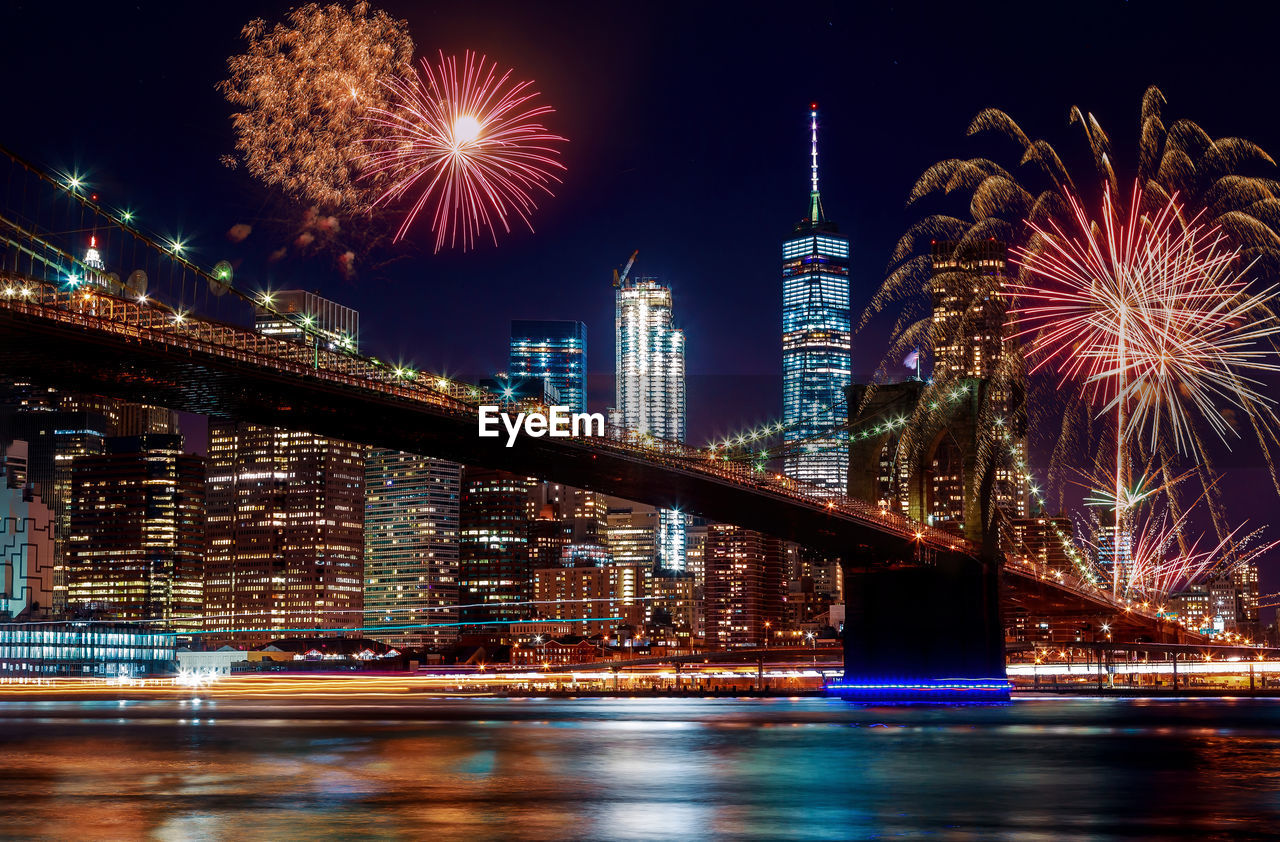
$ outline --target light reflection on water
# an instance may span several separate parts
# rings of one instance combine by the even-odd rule
[[[1222,838],[1270,834],[1280,813],[1280,701],[1024,699],[1006,706],[868,707],[832,700],[481,700],[339,705],[302,702],[78,702],[0,703],[0,837],[51,839],[456,839],[919,838],[986,839]]]

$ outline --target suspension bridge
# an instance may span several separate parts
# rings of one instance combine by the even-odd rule
[[[480,405],[501,405],[504,399],[470,384],[359,354],[347,338],[322,331],[304,315],[277,311],[269,293],[244,289],[226,261],[207,270],[190,260],[183,241],[144,232],[130,211],[107,208],[76,176],[53,175],[0,147],[5,187],[0,223],[0,378],[125,399],[193,413],[307,431],[329,437],[529,475],[753,529],[838,554],[863,575],[866,597],[851,607],[851,628],[862,631],[867,651],[845,654],[864,674],[871,649],[876,660],[905,657],[902,645],[886,647],[877,628],[891,609],[903,615],[902,599],[922,600],[938,609],[907,647],[938,650],[938,635],[949,635],[967,656],[951,653],[922,667],[929,674],[957,666],[982,678],[1003,672],[1003,632],[999,619],[1000,587],[1007,602],[1123,618],[1140,634],[1163,634],[1161,617],[1075,577],[1045,569],[1018,552],[995,553],[946,530],[908,519],[896,512],[801,483],[734,456],[727,448],[698,448],[607,427],[603,436],[567,438],[519,436],[513,444],[477,435]],[[294,323],[301,340],[261,334],[249,326],[262,311]]]

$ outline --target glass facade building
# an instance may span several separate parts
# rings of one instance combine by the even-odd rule
[[[122,624],[70,622],[32,624],[10,623],[0,624],[0,676],[101,676],[155,674],[175,671],[176,663],[175,637],[146,628]]]
[[[818,190],[816,133],[817,107],[809,112],[812,137],[812,168],[809,216],[802,220],[782,246],[782,300],[783,416],[787,452],[783,469],[789,477],[818,485],[833,494],[845,494],[848,452],[844,435],[847,422],[844,388],[850,381],[851,343],[849,276],[850,241],[838,235],[838,226],[825,219]]]
[[[364,611],[366,636],[397,647],[445,647],[457,638],[457,626],[441,625],[458,622],[459,582],[459,510],[461,466],[456,463],[390,450],[376,449],[369,454],[365,465],[364,572]],[[420,625],[433,627],[373,631],[372,627]]]
[[[509,375],[512,380],[536,378],[548,381],[558,392],[560,404],[568,407],[574,412],[586,412],[586,325],[579,321],[527,320],[512,320],[509,355]]]
[[[638,435],[677,441],[684,441],[686,387],[683,331],[674,327],[671,289],[649,278],[627,282],[616,291],[615,344],[616,408],[613,417],[621,427]],[[672,509],[659,512],[658,547],[658,564],[667,570],[683,571],[686,565],[685,550],[687,515]]]

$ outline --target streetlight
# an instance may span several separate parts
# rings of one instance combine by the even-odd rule
[[[768,639],[769,631],[771,627],[771,622],[767,620],[764,624],[765,629],[764,642],[764,648],[768,649]]]
[[[813,655],[813,664],[816,665],[816,634],[811,631],[806,633],[806,638],[811,644]]]

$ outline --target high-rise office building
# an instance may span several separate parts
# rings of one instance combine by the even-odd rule
[[[733,525],[714,523],[708,526],[705,563],[706,567],[705,601],[706,623],[705,633],[707,646],[718,649],[764,646],[772,631],[780,630],[786,602],[785,560],[782,542],[764,534]]]
[[[207,500],[208,504],[209,546],[206,562],[205,597],[211,632],[206,641],[259,645],[278,637],[308,635],[314,630],[362,626],[364,581],[364,496],[367,447],[307,433],[215,419],[209,429]],[[292,341],[311,342],[306,330],[327,340],[331,346],[355,349],[358,343],[358,312],[309,292],[295,290],[270,293],[271,304],[281,316],[260,309],[255,328],[265,334]]]
[[[364,578],[363,569],[365,447],[302,433],[232,421],[212,420],[209,429],[207,500],[209,538],[205,569],[205,601],[209,642],[260,645],[278,637],[309,635],[311,630],[359,627],[362,619]]]
[[[365,465],[364,567],[364,612],[365,636],[399,647],[441,648],[456,640],[459,615],[459,542],[460,466],[455,463],[391,450],[377,449],[369,453]],[[385,632],[368,630],[379,625],[430,627],[390,629]]]
[[[256,330],[265,335],[297,341],[307,341],[308,332],[328,342],[331,347],[357,350],[359,339],[359,315],[357,311],[322,297],[316,293],[302,290],[284,290],[270,293],[266,296],[274,310],[258,309],[256,316]]]
[[[671,289],[651,279],[627,280],[617,291],[615,328],[616,420],[625,429],[643,437],[683,441],[685,436],[685,368],[683,331],[674,327]],[[659,512],[658,562],[661,567],[675,571],[684,571],[687,515],[672,509]]]
[[[574,412],[586,412],[586,325],[579,321],[527,320],[512,320],[511,327],[508,373],[513,380],[528,379],[542,379],[550,382],[558,392],[560,405],[567,406]]]
[[[163,620],[166,627],[182,633],[201,630],[205,529],[204,465],[202,457],[184,453],[180,435],[148,435],[107,439],[105,454],[78,456],[73,463],[67,565],[67,599],[70,612],[117,620]]]
[[[534,616],[530,602],[532,598],[532,572],[530,546],[530,523],[533,519],[532,494],[539,484],[536,480],[500,471],[466,466],[462,473],[460,516],[460,587],[463,622],[524,619]]]
[[[783,314],[782,329],[784,439],[791,447],[784,461],[784,472],[795,479],[815,484],[834,495],[845,493],[848,453],[844,438],[848,410],[844,402],[844,390],[851,378],[851,342],[849,272],[850,242],[839,234],[837,225],[825,217],[819,192],[817,158],[817,104],[810,109],[811,173],[809,212],[782,245]]]
[[[931,264],[933,379],[947,382],[970,378],[985,379],[990,385],[989,399],[998,413],[1013,422],[1023,398],[1022,389],[1012,386],[1007,367],[1017,352],[1002,291],[1008,273],[1006,244],[993,239],[963,245],[945,241],[933,242]],[[1028,517],[1029,486],[1024,473],[1018,466],[1028,459],[1025,429],[1014,429],[1010,457],[999,459],[995,465],[995,503],[1012,518]],[[950,473],[958,483],[966,481],[958,465],[952,465],[939,472],[940,477]],[[958,462],[961,457],[942,448],[938,458]],[[937,499],[956,494],[957,485],[939,489]],[[948,518],[938,515],[939,523]]]
[[[0,620],[25,619],[47,615],[53,600],[53,516],[41,500],[27,473],[27,443],[20,441],[0,441]]]
[[[616,292],[615,349],[616,406],[622,427],[638,435],[683,442],[685,434],[685,363],[683,331],[674,327],[672,293],[670,288],[651,279],[627,280]]]

